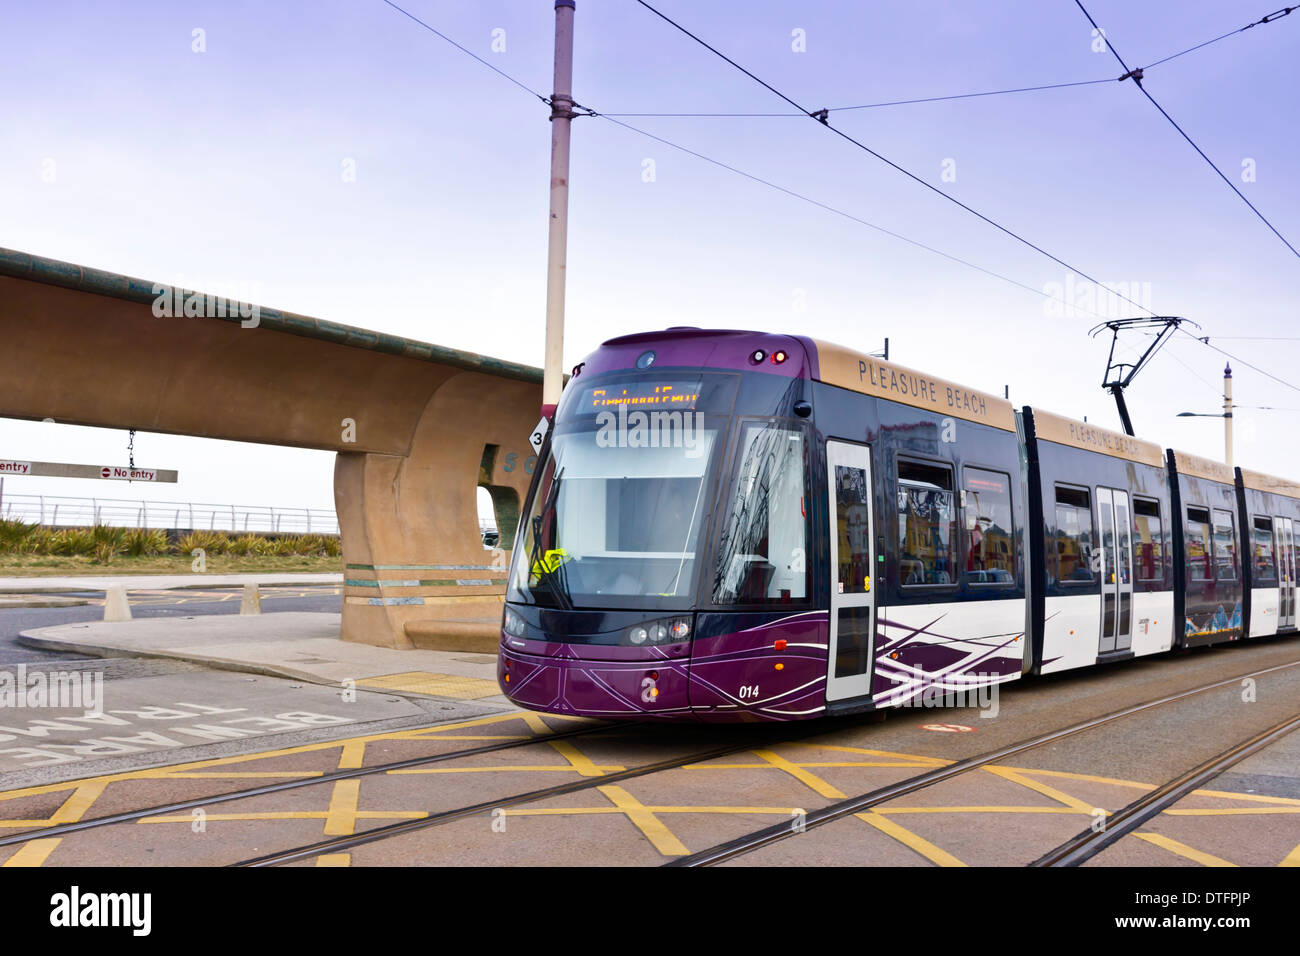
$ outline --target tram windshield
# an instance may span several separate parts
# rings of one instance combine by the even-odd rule
[[[701,530],[714,493],[715,477],[728,418],[704,410],[729,412],[735,388],[732,376],[695,375],[692,382],[642,378],[579,390],[561,409],[555,434],[519,536],[510,579],[509,600],[560,608],[686,608],[692,605],[703,547]],[[686,400],[656,405],[655,395],[686,395]],[[700,379],[724,379],[718,384]]]

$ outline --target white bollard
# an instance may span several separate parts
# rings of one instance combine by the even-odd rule
[[[244,585],[241,600],[240,615],[255,615],[261,613],[261,605],[258,584],[249,582]]]
[[[132,615],[128,598],[125,587],[120,585],[110,587],[106,593],[103,620],[107,622],[117,622],[128,621],[132,619]]]

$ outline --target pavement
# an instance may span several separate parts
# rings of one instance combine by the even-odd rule
[[[343,584],[343,575],[339,573],[273,572],[219,575],[204,573],[184,574],[14,577],[0,577],[0,594],[27,594],[90,591],[106,591],[109,587],[122,586],[129,590],[240,587],[248,583],[255,583],[260,586],[314,584]]]
[[[24,630],[17,641],[25,646],[102,657],[169,658],[227,670],[234,670],[334,686],[350,681],[362,687],[381,688],[389,692],[444,696],[513,708],[496,685],[496,655],[426,650],[398,650],[339,640],[340,613],[282,612],[257,615],[215,615],[130,620],[123,622],[84,622]]]

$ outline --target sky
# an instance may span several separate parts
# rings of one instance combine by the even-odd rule
[[[543,356],[550,132],[546,105],[382,1],[47,3],[13,7],[0,40],[0,83],[10,94],[0,136],[0,246],[190,288],[236,287],[257,303],[537,366]],[[1233,355],[1235,400],[1236,414],[1236,464],[1300,479],[1300,451],[1290,439],[1300,402],[1300,340],[1294,286],[1300,262],[1217,176],[1121,71],[1072,0],[787,3],[658,1],[655,6],[809,110],[831,106],[830,123],[933,186],[1154,311],[1200,324],[1187,329]],[[888,337],[893,361],[1117,430],[1115,402],[1100,388],[1110,341],[1088,333],[1099,321],[1141,314],[805,117],[617,117],[619,121],[1007,278],[990,276],[596,116],[573,121],[565,367],[616,335],[681,325],[802,333],[871,352]],[[1290,242],[1300,248],[1300,128],[1292,120],[1300,64],[1300,13],[1248,30],[1149,70],[1144,87]],[[579,0],[575,17],[574,99],[599,113],[792,112],[788,104],[631,0]],[[332,453],[138,433],[136,463],[181,472],[177,485],[113,485],[85,479],[10,478],[5,492],[332,508]],[[1134,381],[1128,401],[1139,436],[1211,458],[1223,456],[1222,421],[1177,412],[1219,413],[1225,356],[1181,334]],[[403,8],[537,93],[551,92],[554,14],[551,0],[400,0]],[[1268,4],[1199,0],[1137,4],[1089,0],[1087,7],[1130,67],[1152,62],[1265,16]],[[0,419],[0,458],[125,464],[127,435],[121,431]],[[1111,83],[849,111],[839,107],[1098,79]]]

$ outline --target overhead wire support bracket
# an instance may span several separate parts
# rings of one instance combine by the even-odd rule
[[[1132,437],[1135,433],[1124,396],[1124,391],[1142,368],[1146,366],[1160,348],[1185,322],[1199,328],[1198,324],[1182,317],[1168,316],[1155,316],[1112,320],[1102,323],[1090,330],[1089,335],[1095,337],[1105,329],[1112,331],[1112,340],[1102,387],[1114,395],[1125,433]],[[1153,339],[1135,363],[1116,361],[1115,353],[1121,331],[1143,330],[1159,328]]]

